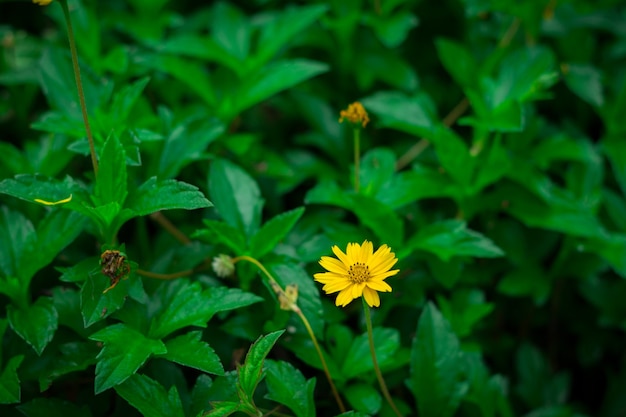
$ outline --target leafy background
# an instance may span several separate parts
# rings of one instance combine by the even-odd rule
[[[400,270],[373,316],[378,358],[393,396],[405,416],[623,416],[626,411],[624,349],[626,282],[626,9],[622,2],[474,0],[433,2],[419,1],[248,1],[207,3],[160,0],[69,1],[100,170],[95,179],[77,97],[61,6],[0,1],[0,194],[0,413],[4,416],[188,416],[267,412],[304,416],[339,414],[306,331],[296,317],[280,309],[268,284],[252,265],[239,263],[235,278],[218,278],[209,267],[217,254],[246,255],[259,259],[282,285],[297,283],[300,304],[322,344],[334,379],[352,415],[393,415],[377,388],[358,302],[339,310],[311,279],[320,256],[329,255],[331,246],[368,240],[394,248]],[[352,191],[352,128],[338,122],[339,111],[359,99],[373,119],[362,135],[361,191]],[[99,272],[99,254],[110,248],[122,249],[130,261],[131,275],[105,294],[110,280]],[[140,271],[166,274],[194,271],[171,281],[150,278]],[[47,207],[33,200],[59,201],[72,194],[71,203]]]

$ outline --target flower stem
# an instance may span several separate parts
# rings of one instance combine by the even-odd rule
[[[311,326],[308,320],[296,303],[292,303],[289,308],[298,315],[302,321],[311,339],[319,357],[331,389],[339,408],[342,414],[347,411],[333,381],[319,344]],[[284,291],[275,279],[263,265],[256,259],[246,255],[242,255],[232,259],[233,264],[243,260],[253,263],[256,266],[263,272],[270,282],[273,289],[278,293],[284,294]]]
[[[360,187],[360,128],[355,128],[354,131],[354,186],[355,192],[359,193]]]
[[[75,42],[69,11],[67,0],[60,0],[60,4],[62,8],[68,31],[68,36],[75,78],[83,120],[85,127],[90,149],[91,159],[96,180],[98,175],[98,163],[92,134],[88,118],[85,98],[78,61],[78,57]]]
[[[372,324],[369,306],[366,303],[364,297],[362,299],[364,310],[369,343],[370,350],[372,358],[374,368],[382,393],[397,416],[402,417],[402,415],[397,408],[389,392],[378,364],[374,343],[373,334]]]

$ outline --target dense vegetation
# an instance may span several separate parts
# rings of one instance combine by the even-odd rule
[[[285,2],[277,0],[218,2],[154,0],[0,1],[0,416],[110,416],[189,417],[237,414],[291,416],[366,415],[440,417],[549,417],[626,416],[626,52],[626,8],[622,1],[402,0]]]

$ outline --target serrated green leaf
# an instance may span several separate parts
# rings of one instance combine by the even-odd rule
[[[128,295],[128,280],[121,280],[115,288],[103,293],[105,289],[111,285],[110,279],[102,274],[99,268],[94,272],[90,273],[82,286],[80,296],[81,311],[83,319],[84,326],[88,327],[95,323],[104,319],[120,309],[124,304],[125,300]]]
[[[152,177],[144,183],[134,192],[129,197],[126,207],[132,211],[128,215],[124,216],[124,220],[137,216],[145,216],[161,210],[183,209],[188,210],[210,207],[213,205],[203,194],[197,187],[180,181],[172,180],[157,181],[156,177]]]
[[[436,417],[449,417],[453,416],[469,387],[467,382],[462,379],[463,361],[458,339],[451,329],[449,324],[443,317],[432,303],[428,303],[422,313],[417,328],[417,333],[412,345],[410,377],[407,383],[415,398],[420,415],[426,415]]]
[[[11,357],[0,375],[0,404],[6,404],[19,403],[21,400],[21,392],[20,381],[17,373],[17,369],[20,365],[24,358],[23,354]]]
[[[265,397],[289,407],[298,417],[315,417],[315,412],[314,392],[315,384],[315,378],[306,380],[300,371],[295,368],[289,363],[282,361],[278,362],[267,359],[265,368],[268,393]]]
[[[35,303],[29,306],[16,307],[12,305],[7,306],[7,316],[12,329],[33,348],[40,356],[44,349],[52,339],[58,327],[58,315],[51,298],[47,297],[39,297]]]
[[[161,384],[145,375],[138,374],[134,374],[122,383],[115,387],[115,392],[119,395],[140,412],[145,417],[184,417],[185,415],[176,386],[172,386],[168,393]]]
[[[151,323],[149,335],[155,339],[163,338],[178,329],[188,326],[206,327],[207,323],[215,313],[243,307],[262,300],[260,297],[240,290],[221,287],[210,288],[203,290],[198,282],[191,283],[183,278],[170,283],[164,283],[157,291],[155,295],[160,302],[161,309],[156,314]]]
[[[264,360],[278,339],[285,331],[281,330],[259,337],[255,343],[250,348],[246,356],[245,362],[238,370],[238,374],[239,378],[238,383],[240,398],[245,403],[251,402],[258,383],[263,379],[263,374]]]
[[[250,46],[251,27],[245,15],[235,6],[224,2],[216,3],[213,9],[212,33],[212,37],[219,46],[242,63],[247,57],[249,52]]]
[[[56,398],[38,398],[18,406],[17,409],[27,417],[91,417],[92,413],[87,405],[80,406],[68,401],[64,401]]]
[[[341,367],[341,375],[347,379],[373,371],[374,367],[371,356],[368,338],[367,334],[362,334],[354,339],[344,360]],[[375,327],[373,331],[374,344],[379,365],[383,367],[393,361],[394,357],[400,345],[400,338],[398,330],[389,328]]]
[[[259,228],[263,203],[258,185],[250,175],[233,163],[226,160],[218,159],[212,162],[209,175],[209,190],[211,198],[215,203],[215,207],[222,218],[225,222],[243,232],[248,236],[254,235]]]
[[[50,202],[60,201],[67,198],[72,195],[72,202],[68,203],[67,208],[76,209],[76,199],[79,199],[79,194],[83,191],[82,187],[69,176],[61,181],[43,176],[43,175],[20,174],[13,178],[5,179],[0,182],[0,193],[5,194],[33,203],[38,199]]]
[[[532,296],[537,304],[542,305],[546,300],[550,293],[551,283],[546,271],[542,268],[536,265],[530,264],[526,264],[505,274],[497,286],[498,291],[504,294],[517,297]]]
[[[168,352],[163,355],[165,359],[209,373],[219,375],[224,375],[224,370],[222,365],[220,359],[208,343],[201,340],[202,332],[198,331],[193,331],[164,342]]]
[[[389,207],[368,196],[360,194],[347,194],[347,198],[350,204],[350,208],[357,216],[361,222],[372,230],[381,241],[392,247],[398,247],[403,243],[404,231],[402,219]]]
[[[127,179],[126,154],[124,149],[115,132],[106,140],[100,152],[99,165],[99,169],[94,190],[95,205],[100,206],[112,203],[118,203],[120,207],[124,205],[125,200],[128,194],[127,189]]]
[[[241,410],[242,409],[241,404],[237,402],[222,401],[212,403],[213,409],[206,413],[202,414],[203,417],[225,417],[230,415]]]
[[[278,243],[283,240],[285,236],[289,233],[295,224],[300,218],[304,212],[304,208],[300,207],[280,214],[271,219],[263,225],[250,241],[250,247],[251,255],[257,259],[261,258],[266,254],[273,250]]]
[[[377,195],[378,192],[383,185],[391,180],[395,172],[396,159],[394,153],[390,150],[386,148],[376,148],[367,152],[363,157],[361,162],[360,177],[360,192],[366,195],[371,196]]]
[[[104,346],[97,357],[95,385],[94,390],[98,394],[125,381],[139,369],[152,354],[163,354],[167,351],[165,345],[160,340],[150,339],[123,324],[115,324],[92,334],[88,339],[103,342]]]
[[[477,232],[467,229],[466,222],[459,220],[445,220],[422,228],[408,243],[407,247],[413,250],[418,249],[433,253],[444,261],[449,261],[452,257],[457,256],[488,257],[487,258],[503,256],[504,253],[489,239]]]

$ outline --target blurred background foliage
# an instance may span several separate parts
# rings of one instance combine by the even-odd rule
[[[85,300],[102,244],[123,243],[128,258],[145,270],[165,273],[193,268],[221,253],[248,254],[262,260],[282,284],[299,283],[300,304],[325,347],[333,376],[354,414],[392,415],[377,390],[358,306],[338,310],[311,280],[320,256],[329,255],[331,246],[367,240],[390,245],[399,258],[400,275],[387,280],[393,288],[373,315],[379,359],[392,393],[407,416],[626,416],[625,334],[626,315],[626,6],[619,0],[492,0],[256,1],[210,2],[155,0],[69,1],[96,150],[107,162],[122,154],[109,175],[124,172],[133,216],[111,220],[108,234],[80,212],[30,205],[37,192],[66,191],[90,194],[94,179],[75,87],[62,10],[55,2],[43,8],[26,1],[1,1],[0,6],[0,180],[1,204],[0,389],[1,415],[199,415],[212,409],[208,402],[235,399],[235,363],[243,363],[246,350],[260,335],[287,328],[274,347],[274,332],[256,346],[272,352],[257,401],[269,410],[281,402],[297,415],[331,415],[338,412],[302,324],[278,307],[251,265],[238,265],[237,279],[221,281],[208,269],[181,280],[164,282],[134,275],[109,298]],[[152,177],[174,179],[198,187],[216,208],[167,212],[168,220],[192,240],[178,242],[135,198]],[[339,111],[358,99],[373,120],[362,132],[361,191],[352,192],[352,128],[338,123]],[[135,369],[103,382],[104,342],[145,339]],[[218,361],[185,368],[165,353],[171,333],[191,346],[202,338]],[[205,292],[220,287],[238,301],[192,319],[192,311],[221,297]],[[178,296],[187,317],[178,328],[167,323],[167,307]],[[139,393],[148,391],[161,408],[153,411]],[[280,384],[286,380],[305,389],[296,395]],[[267,221],[288,211],[287,216],[267,227]],[[174,204],[162,208],[201,208]]]

